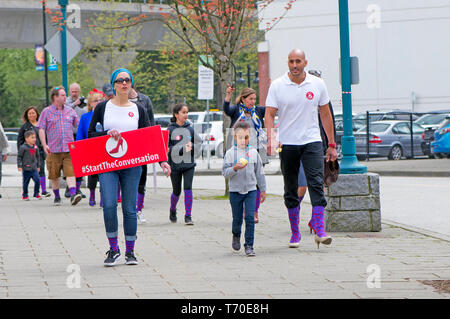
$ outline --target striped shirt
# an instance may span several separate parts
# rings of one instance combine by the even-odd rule
[[[45,131],[46,133],[48,145],[51,153],[69,152],[68,142],[74,142],[73,128],[77,128],[79,123],[79,119],[75,111],[69,107],[65,107],[61,110],[58,110],[54,104],[44,109],[41,114],[37,126]]]

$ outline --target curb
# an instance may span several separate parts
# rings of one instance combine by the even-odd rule
[[[375,173],[381,176],[406,177],[450,177],[450,171],[384,171],[370,170],[370,173]],[[194,175],[203,176],[213,176],[222,175],[222,171],[213,169],[207,170],[201,169],[203,170],[196,170]],[[274,171],[265,172],[265,175],[282,175],[280,170]],[[163,175],[162,173],[158,172],[157,175]]]

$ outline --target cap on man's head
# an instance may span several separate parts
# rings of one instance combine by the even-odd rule
[[[110,83],[105,83],[102,88],[103,93],[107,96],[115,95],[114,94],[113,89]]]

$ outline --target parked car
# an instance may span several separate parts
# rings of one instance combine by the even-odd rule
[[[163,129],[167,129],[170,123],[170,119],[172,116],[173,115],[165,114],[155,114],[154,117],[156,126],[157,125],[161,125],[162,130]]]
[[[221,121],[223,120],[223,116],[222,111],[210,110],[209,115],[208,117],[206,113],[206,111],[198,112],[189,112],[188,115],[188,119],[193,123],[203,123],[208,122],[208,118],[209,118],[209,122],[214,122]]]
[[[369,139],[368,143],[369,147],[369,157],[387,157],[392,160],[400,160],[403,156],[408,157],[412,157],[411,146],[411,126],[409,121],[394,121],[376,121],[371,123],[369,127]],[[365,158],[367,155],[367,141],[366,126],[355,132],[356,155],[361,158]],[[424,128],[413,122],[413,148],[414,156],[419,155],[423,155],[421,145]]]
[[[369,121],[372,122],[376,121],[395,120],[402,120],[406,121],[410,120],[410,115],[412,114],[412,118],[414,122],[420,116],[416,113],[411,113],[412,112],[401,110],[393,110],[391,111],[379,111],[369,112]],[[360,113],[353,117],[354,122],[355,121],[366,121],[367,115],[365,111],[364,113]]]
[[[444,123],[445,122],[447,117],[450,116],[450,113],[438,113],[434,114],[426,114],[422,116],[416,120],[414,122],[420,125],[426,129],[434,129],[434,130]]]
[[[224,157],[223,156],[223,144],[224,140],[223,135],[223,121],[215,121],[208,123],[194,123],[194,130],[198,125],[202,125],[200,137],[202,138],[202,153],[205,154],[209,151],[211,155],[215,155],[220,158]],[[199,129],[197,127],[197,133]]]
[[[431,148],[432,154],[435,154],[439,158],[445,156],[450,159],[450,118],[448,115],[445,122],[440,125],[436,130],[434,134],[434,140],[431,144]]]
[[[336,141],[336,148],[338,155],[338,159],[342,158],[342,145],[343,127],[343,123],[342,119],[340,120],[335,120]],[[352,123],[352,130],[354,133],[366,125],[361,122],[355,121],[354,121]]]
[[[435,111],[430,114],[425,114],[416,120],[415,123],[422,125],[425,128],[425,132],[423,133],[421,147],[424,154],[429,156],[430,158],[434,158],[435,156],[431,151],[431,144],[434,140],[435,130],[445,122],[447,117],[450,116],[450,112]]]
[[[342,121],[343,119],[343,113],[341,112],[335,112],[334,115],[335,121]],[[358,113],[352,113],[352,117],[354,118],[357,114]]]
[[[18,133],[16,132],[9,131],[5,131],[5,133],[8,139],[9,149],[10,147],[10,154],[8,155],[17,155],[17,151],[18,151],[17,147]]]

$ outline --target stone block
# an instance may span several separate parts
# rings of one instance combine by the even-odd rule
[[[340,175],[338,181],[326,189],[327,206],[325,219],[326,223],[326,230],[332,232],[368,232],[381,230],[380,194],[379,187],[379,175],[372,173],[366,174],[356,174]]]
[[[340,174],[337,182],[328,187],[327,194],[330,196],[348,196],[365,195],[369,195],[369,179],[367,178],[367,174]]]
[[[367,196],[346,196],[340,197],[340,206],[338,210],[346,211],[363,210],[380,210],[380,201],[379,196],[369,195]],[[330,206],[330,210],[332,209]]]
[[[370,211],[353,211],[349,212],[337,211],[326,211],[326,231],[331,232],[369,232],[373,230],[372,224],[372,220]]]
[[[381,194],[380,193],[379,186],[379,175],[374,173],[368,173],[369,181],[370,194],[371,193],[377,195]]]

